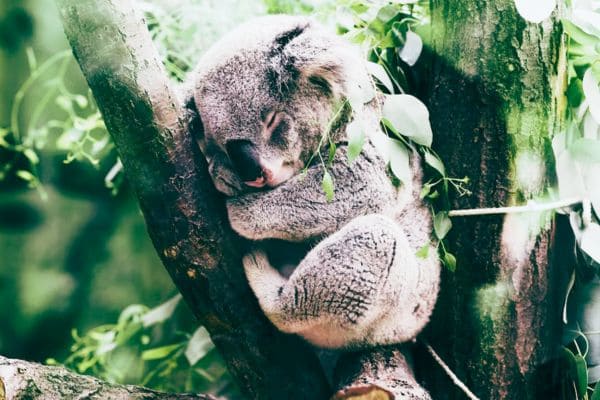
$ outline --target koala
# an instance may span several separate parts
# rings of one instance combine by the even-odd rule
[[[347,100],[368,92],[373,85],[362,58],[352,47],[311,20],[303,17],[271,16],[256,19],[231,32],[207,51],[187,82],[187,106],[198,121],[193,130],[198,144],[207,161],[210,175],[217,190],[224,194],[230,223],[233,229],[251,242],[251,249],[242,260],[249,284],[267,317],[281,331],[299,335],[315,346],[330,349],[356,348],[405,342],[415,338],[429,320],[439,289],[440,264],[434,250],[425,258],[418,258],[415,253],[430,242],[431,215],[419,198],[421,180],[420,159],[415,151],[411,157],[414,180],[395,186],[384,159],[374,144],[377,135],[383,135],[379,121],[380,98],[364,95],[364,108],[354,114]],[[278,242],[306,244],[307,249],[291,273],[286,274],[274,266],[266,244]],[[366,134],[363,150],[352,163],[348,163],[348,139],[345,128],[354,118],[359,118]],[[337,150],[327,168],[335,183],[334,199],[328,202],[321,186],[328,142],[335,143]]]

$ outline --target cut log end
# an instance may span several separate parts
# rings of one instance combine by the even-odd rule
[[[335,393],[331,400],[395,400],[395,396],[390,392],[374,384],[368,384],[366,385],[356,385],[342,389]]]
[[[431,400],[430,394],[416,381],[411,365],[410,354],[410,345],[404,345],[371,349],[359,352],[346,354],[339,359],[336,369],[335,379],[338,383],[337,387],[341,388],[333,395],[332,400],[352,399],[361,400]]]

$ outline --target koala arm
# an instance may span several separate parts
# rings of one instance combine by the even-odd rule
[[[309,167],[305,174],[295,176],[272,190],[242,195],[227,200],[227,208],[230,222],[234,230],[248,239],[259,240],[271,238],[292,241],[302,241],[331,234],[356,216],[377,213],[384,213],[391,207],[397,204],[397,190],[392,184],[386,172],[386,167],[384,162],[370,143],[365,143],[364,149],[352,164],[348,165],[346,145],[339,147],[333,163],[329,169],[334,181],[334,199],[328,202],[321,186],[323,175],[323,166],[319,164]]]
[[[243,262],[246,275],[250,285],[267,317],[282,331],[298,334],[317,346],[332,348],[398,343],[413,339],[427,322],[434,306],[439,286],[439,264],[435,251],[426,259],[417,258],[405,231],[393,220],[381,215],[373,214],[355,218],[334,234],[326,238],[309,251],[287,280],[270,263],[267,255],[259,249],[245,256]]]

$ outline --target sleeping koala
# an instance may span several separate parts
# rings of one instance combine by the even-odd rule
[[[254,249],[242,259],[248,281],[266,315],[281,331],[298,334],[317,346],[325,348],[352,348],[405,342],[414,338],[428,321],[438,294],[440,266],[434,250],[424,260],[415,256],[416,251],[430,241],[431,216],[418,197],[421,176],[418,155],[414,154],[410,162],[415,173],[413,182],[406,182],[399,188],[393,185],[384,160],[373,145],[374,135],[380,135],[378,97],[366,98],[363,112],[359,114],[367,136],[362,152],[352,164],[348,162],[346,128],[353,115],[349,106],[338,106],[373,86],[361,58],[351,47],[310,20],[298,17],[271,16],[257,19],[233,31],[213,46],[203,57],[187,85],[191,95],[188,106],[199,119],[195,131],[198,143],[208,162],[210,174],[217,189],[227,196],[226,204],[231,226],[242,236],[252,241]],[[290,276],[286,277],[273,267],[264,245],[268,239],[305,243],[310,247]],[[322,162],[308,164],[315,154],[324,150],[323,137],[325,131],[337,146],[336,156],[328,169],[335,182],[335,197],[328,203],[321,187],[324,170]]]

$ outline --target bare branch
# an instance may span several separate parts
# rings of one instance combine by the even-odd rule
[[[129,385],[113,385],[89,376],[76,374],[62,367],[52,367],[24,361],[5,358],[0,356],[0,400],[13,399],[61,399],[65,400],[85,398],[91,400],[119,399],[170,400],[216,400],[214,396],[206,395],[184,394],[171,394]]]

